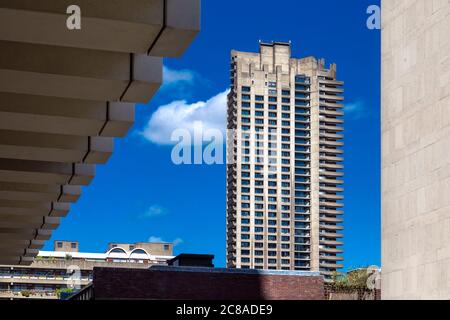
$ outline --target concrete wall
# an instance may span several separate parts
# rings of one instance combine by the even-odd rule
[[[382,295],[384,299],[450,299],[450,35],[450,0],[384,0],[382,6],[382,194]]]

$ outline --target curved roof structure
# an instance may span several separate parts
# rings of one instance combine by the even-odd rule
[[[81,194],[81,187],[89,185],[95,174],[95,166],[106,162],[113,151],[113,137],[123,137],[134,122],[134,104],[148,102],[162,82],[162,56],[174,57],[182,55],[200,29],[200,0],[128,0],[120,1],[80,0],[76,1],[81,11],[81,30],[68,30],[66,22],[68,18],[67,10],[74,2],[70,0],[43,0],[37,1],[5,0],[0,2],[0,264],[30,264],[42,246],[69,211],[71,203],[77,201]]]

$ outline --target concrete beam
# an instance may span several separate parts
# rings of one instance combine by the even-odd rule
[[[43,202],[23,201],[5,200],[0,199],[0,216],[13,214],[19,216],[23,216],[24,218],[28,216],[40,216],[65,217],[70,209],[70,204],[62,202],[51,202],[49,203]]]
[[[42,45],[4,41],[0,41],[0,91],[7,92],[68,98],[107,101],[119,101],[147,103],[162,83],[162,59],[150,56],[103,51]]]
[[[134,122],[135,113],[134,104],[130,103],[94,101],[74,99],[69,99],[32,95],[28,95],[0,92],[0,130],[18,130],[31,132],[88,136],[121,137],[125,135]]]
[[[154,56],[158,56],[177,57],[182,55],[196,36],[200,30],[200,12],[201,0],[166,0],[166,14],[165,25],[160,34],[159,38],[151,48],[148,53]]]
[[[16,228],[23,229],[28,228],[33,230],[40,229],[49,229],[54,230],[59,226],[61,218],[59,217],[40,216],[32,215],[31,216],[27,215],[17,215],[13,213],[7,214],[0,213],[0,218],[2,221],[2,227],[15,229]]]
[[[1,0],[0,5],[0,39],[5,40],[102,50],[145,54],[152,48],[149,54],[159,56],[178,56],[183,53],[200,29],[200,0],[144,0],[110,1],[105,4],[101,1],[77,0],[76,3],[70,0],[63,0],[55,1],[49,0],[31,1]],[[66,21],[68,17],[66,13],[68,6],[76,4],[81,8],[82,23],[81,30],[71,31],[66,27]]]
[[[0,242],[0,249],[3,253],[3,249],[12,248],[18,249],[22,248],[39,249],[37,250],[42,249],[44,245],[44,241],[42,240],[27,240],[15,239],[8,242]]]
[[[53,162],[35,161],[8,159],[4,159],[0,158],[0,181],[11,182],[41,184],[55,184],[63,185],[67,184],[72,185],[89,185],[95,174],[95,165],[89,164],[78,164]]]
[[[13,265],[18,265],[20,262],[20,256],[16,256],[18,255],[11,257],[5,257],[7,256],[1,257],[0,258],[0,265],[8,265],[6,266]]]
[[[49,134],[4,130],[0,130],[0,158],[43,161],[70,162],[80,162],[97,164],[98,163],[106,163],[113,150],[113,142],[112,138],[104,137],[89,137]]]
[[[81,194],[81,186],[74,186],[66,185],[62,186],[54,185],[32,184],[5,182],[0,181],[0,199],[22,201],[54,202],[58,201],[65,202],[76,202]]]
[[[14,241],[15,239],[22,240],[32,239],[39,240],[46,240],[50,239],[51,235],[51,230],[41,229],[36,230],[13,228],[6,228],[0,227],[0,241]]]

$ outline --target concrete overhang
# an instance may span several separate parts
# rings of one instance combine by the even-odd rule
[[[81,186],[88,186],[95,176],[95,165],[105,163],[113,152],[113,138],[125,136],[135,120],[135,103],[147,103],[162,84],[162,58],[180,56],[188,47],[200,29],[200,0],[130,0],[124,1],[78,0],[74,3],[70,0],[0,0],[0,264],[30,264],[37,252],[69,211],[71,203],[76,202],[81,194]],[[75,4],[81,9],[81,30],[69,30],[66,25],[68,7]]]

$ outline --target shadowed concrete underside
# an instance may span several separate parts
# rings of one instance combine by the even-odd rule
[[[66,26],[67,8],[73,4],[73,0],[0,0],[0,264],[30,264],[37,253],[70,209],[70,204],[76,202],[81,194],[81,186],[89,185],[95,174],[95,165],[105,163],[113,152],[113,137],[124,137],[134,121],[134,103],[147,103],[158,89],[162,81],[162,57],[176,57],[183,54],[200,29],[200,0],[127,0],[122,1],[78,0],[77,4],[81,9],[81,30],[69,30]]]

